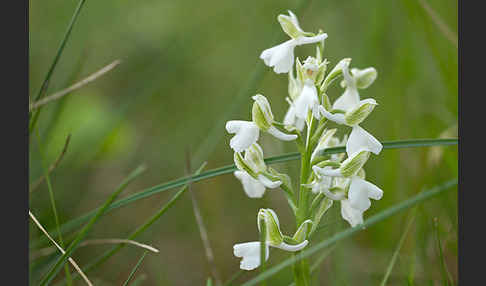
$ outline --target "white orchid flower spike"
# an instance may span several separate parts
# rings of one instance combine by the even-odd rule
[[[311,220],[304,221],[298,229],[293,238],[287,238],[295,241],[295,244],[290,244],[284,241],[284,235],[281,234],[278,217],[272,209],[260,209],[257,216],[257,222],[258,230],[261,232],[264,227],[265,231],[265,260],[268,260],[269,254],[269,246],[292,252],[301,250],[308,244],[308,240],[305,240],[305,236],[308,224],[312,224]],[[244,270],[252,270],[260,266],[260,262],[261,258],[260,253],[260,241],[256,241],[252,242],[247,242],[233,245],[234,255],[243,259],[240,262],[240,268]]]
[[[322,42],[328,37],[326,33],[315,35],[311,33],[305,32],[301,29],[296,16],[289,10],[289,16],[280,14],[278,18],[283,30],[292,38],[285,42],[271,48],[265,50],[261,53],[260,57],[268,67],[272,67],[276,73],[288,73],[294,65],[294,47],[301,45]]]

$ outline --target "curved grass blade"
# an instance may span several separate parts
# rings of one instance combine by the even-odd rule
[[[113,69],[122,62],[120,60],[116,60],[111,63],[78,82],[66,88],[33,103],[29,106],[30,111],[37,109],[44,105],[59,99],[95,80],[106,73]]]
[[[174,205],[177,200],[185,193],[188,187],[191,182],[188,182],[185,186],[180,189],[166,204],[145,223],[141,226],[137,228],[134,232],[127,237],[128,240],[133,240],[159,219],[170,207]],[[95,261],[91,263],[82,270],[87,272],[97,267],[106,261],[112,256],[122,249],[126,244],[119,244],[98,257]],[[205,161],[195,173],[198,174],[202,171],[206,164]],[[73,275],[73,280],[79,277],[78,275]]]
[[[438,227],[438,220],[436,216],[433,221],[433,225],[436,239],[438,252],[441,268],[442,277],[443,283],[441,284],[449,286],[453,286],[454,284],[452,277],[447,267],[441,244]]]
[[[347,238],[356,233],[381,221],[415,205],[440,194],[449,189],[453,186],[457,185],[458,180],[456,178],[442,184],[433,188],[418,194],[379,213],[369,218],[360,226],[349,228],[337,234],[326,240],[322,241],[302,252],[299,258],[293,256],[270,268],[265,272],[258,275],[254,278],[241,285],[248,286],[255,285],[264,280],[276,274],[280,271],[296,262],[300,258],[305,258],[322,249],[329,246],[334,243],[343,239]]]
[[[65,34],[62,40],[55,57],[51,65],[40,89],[34,101],[37,102],[42,96],[47,89],[52,75],[56,67],[62,53],[68,40],[75,23],[86,0],[80,0],[72,17]],[[31,119],[29,127],[29,134],[31,134],[35,127],[38,117],[40,113],[41,109],[38,109],[33,115],[33,117],[28,116],[30,120]]]
[[[63,255],[57,260],[55,264],[42,280],[39,285],[46,285],[51,282],[62,266],[71,255],[81,241],[87,234],[91,229],[93,225],[97,222],[106,211],[110,205],[116,198],[125,188],[128,184],[141,174],[146,168],[143,166],[141,166],[136,169],[122,182],[114,193],[106,200],[104,204],[96,213],[91,219],[81,230],[65,251]]]
[[[139,267],[141,264],[147,253],[147,251],[145,251],[135,266],[132,270],[127,279],[124,283],[123,286],[127,286],[129,282],[132,278],[136,271]]]
[[[110,211],[139,200],[176,187],[182,186],[190,181],[195,182],[207,179],[221,175],[231,173],[236,170],[235,164],[232,164],[204,172],[196,175],[183,177],[169,182],[151,187],[114,202],[106,211]],[[384,149],[411,148],[434,146],[457,145],[458,143],[458,139],[414,139],[412,140],[388,141],[382,143]],[[61,226],[61,233],[69,232],[88,220],[96,213],[97,209],[96,209],[86,214],[67,222]],[[300,159],[300,153],[296,152],[293,152],[265,159],[266,164],[274,164]],[[345,146],[325,149],[321,154],[322,155],[341,153],[345,152]],[[37,241],[31,246],[33,247],[37,246],[45,240]]]
[[[416,207],[413,211],[413,212],[412,216],[408,222],[403,232],[397,245],[396,249],[393,254],[382,281],[380,285],[385,286],[394,266],[395,263],[401,248],[414,221],[416,214]]]
[[[223,286],[228,286],[232,285],[232,282],[242,275],[245,272],[241,269],[239,269],[236,273],[231,276],[227,282],[225,282]]]
[[[61,253],[65,252],[63,248],[58,244],[52,238],[40,223],[30,210],[29,211],[29,215],[34,222],[37,226],[49,239]],[[79,273],[83,278],[88,285],[91,286],[93,285],[86,275],[84,274],[76,262],[70,257],[69,256],[68,260]],[[72,283],[70,276],[65,276],[68,281],[68,283],[70,282]]]
[[[56,159],[49,167],[47,172],[47,176],[49,176],[60,163],[64,156],[66,152],[70,142],[71,134],[68,134],[68,135],[63,148],[60,154]],[[33,186],[29,188],[29,192],[32,192],[39,187],[46,178],[46,175],[42,175],[36,182],[31,185]]]

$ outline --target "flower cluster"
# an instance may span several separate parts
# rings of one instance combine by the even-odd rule
[[[266,188],[273,189],[282,188],[295,215],[298,227],[293,238],[282,234],[276,213],[270,209],[262,209],[258,212],[257,223],[259,231],[265,230],[265,260],[268,259],[269,247],[279,248],[290,252],[302,250],[308,243],[308,239],[317,228],[322,217],[335,201],[340,201],[342,217],[353,227],[363,223],[363,213],[372,206],[370,199],[379,200],[383,193],[381,189],[366,180],[363,168],[371,153],[380,154],[382,147],[381,143],[360,126],[377,105],[376,100],[371,98],[361,99],[359,90],[368,88],[378,76],[376,70],[371,67],[363,69],[350,68],[351,58],[342,59],[327,73],[328,60],[323,58],[324,42],[328,35],[320,30],[317,34],[303,31],[296,16],[290,10],[288,15],[279,15],[278,19],[283,30],[291,39],[274,47],[264,50],[259,57],[277,73],[287,73],[289,79],[287,100],[289,107],[282,122],[275,121],[270,104],[266,97],[260,94],[253,96],[252,121],[233,120],[226,123],[226,130],[235,136],[230,140],[230,146],[234,151],[234,161],[238,170],[233,173],[241,182],[245,193],[251,198],[259,198],[264,195]],[[298,192],[294,190],[289,176],[278,172],[265,164],[262,148],[257,143],[261,131],[266,132],[283,141],[295,141],[301,154],[302,170]],[[234,255],[242,258],[240,268],[246,270],[252,270],[259,266],[261,261],[261,248],[260,241],[234,244]],[[294,48],[306,44],[316,44],[316,57],[309,56],[302,62],[294,56]],[[329,86],[341,78],[340,85],[345,91],[332,103],[327,94]],[[327,124],[343,125],[351,128],[351,132],[340,139],[336,136],[337,128],[329,129]],[[326,154],[325,149],[344,145],[346,152],[339,154]]]

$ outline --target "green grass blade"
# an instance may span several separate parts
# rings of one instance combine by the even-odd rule
[[[323,261],[324,261],[324,259],[328,257],[335,248],[336,248],[337,244],[335,244],[325,251],[316,259],[312,265],[310,270],[311,272],[311,274],[315,272]]]
[[[150,217],[146,223],[139,227],[131,234],[126,239],[133,240],[159,219],[170,207],[174,205],[177,200],[185,193],[188,188],[190,182],[189,182],[177,192],[160,210],[151,217]],[[82,269],[85,273],[97,267],[106,261],[112,256],[122,249],[126,244],[122,243],[114,247],[107,251],[96,259],[95,261],[91,263],[83,269]],[[206,164],[205,161],[195,173],[196,174],[200,174]],[[73,276],[74,279],[80,276],[75,274]]]
[[[131,286],[136,286],[143,282],[145,279],[146,281],[147,276],[146,274],[142,274],[134,280],[130,285]]]
[[[196,175],[183,177],[172,181],[151,187],[114,202],[108,209],[107,211],[113,210],[147,197],[151,196],[170,189],[182,186],[190,181],[195,182],[215,177],[221,175],[231,173],[236,170],[235,164],[232,164],[204,172]],[[420,147],[437,146],[458,145],[458,139],[414,139],[412,140],[388,141],[382,143],[384,149],[415,148]],[[96,209],[86,214],[67,222],[61,226],[61,232],[64,233],[74,229],[91,218],[96,213],[98,209]],[[301,155],[297,152],[293,152],[265,159],[266,164],[270,165],[299,159]],[[335,147],[324,150],[321,154],[322,155],[341,153],[345,152],[345,146],[341,147]],[[33,247],[37,246],[46,240],[43,240],[34,242]]]
[[[232,282],[241,276],[244,272],[244,270],[240,269],[234,274],[233,274],[231,278],[229,278],[227,282],[225,282],[223,286],[228,286],[232,285]]]
[[[433,225],[436,239],[439,258],[441,267],[441,271],[443,283],[443,285],[448,285],[446,286],[454,285],[454,283],[450,273],[448,270],[445,260],[445,258],[443,254],[442,247],[439,234],[438,225],[438,219],[434,217]]]
[[[402,234],[388,266],[386,272],[380,285],[385,286],[389,277],[391,273],[401,248],[414,221],[416,214],[416,208],[415,210],[414,208],[413,213],[404,230]]]
[[[127,279],[122,286],[127,286],[129,282],[132,278],[135,273],[141,264],[146,255],[148,251],[145,251],[132,270]]]
[[[55,264],[41,281],[39,285],[46,285],[52,281],[52,280],[58,272],[61,266],[65,263],[68,258],[91,229],[93,225],[97,222],[106,211],[109,206],[116,198],[125,188],[128,184],[141,174],[145,169],[145,167],[141,166],[136,169],[123,181],[112,195],[106,200],[104,204],[96,213],[91,219],[81,230],[65,251],[65,253],[57,260]]]
[[[326,247],[327,247],[336,242],[349,237],[356,233],[381,221],[415,205],[440,194],[449,189],[453,186],[457,185],[457,178],[446,182],[440,185],[426,191],[420,193],[377,214],[369,218],[360,226],[347,229],[337,234],[326,240],[322,241],[302,252],[299,257],[291,257],[276,265],[270,268],[265,272],[258,275],[249,281],[243,284],[245,286],[255,285],[260,282],[276,274],[285,268],[292,265],[300,258],[305,258]]]
[[[38,101],[47,90],[50,80],[55,69],[57,65],[61,55],[70,36],[75,23],[80,13],[82,8],[86,1],[87,0],[80,0],[74,12],[65,34],[63,38],[53,61],[43,82],[41,87],[38,92],[34,102]],[[34,111],[33,116],[31,119],[29,129],[29,133],[31,134],[35,127],[41,109],[40,108],[35,112]]]
[[[65,249],[63,238],[60,229],[60,223],[55,200],[54,193],[50,179],[49,172],[49,168],[46,168],[45,165],[44,149],[42,145],[39,137],[39,133],[37,131],[38,147],[41,161],[41,165],[45,173],[45,177],[48,189],[49,197],[52,210],[54,215],[57,233],[58,233],[59,241],[61,248]],[[64,266],[66,278],[68,282],[67,284],[70,286],[72,285],[72,281],[70,272],[69,268],[69,264],[65,264]],[[69,143],[70,134],[67,140]]]

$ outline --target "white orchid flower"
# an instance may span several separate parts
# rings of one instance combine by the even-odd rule
[[[355,209],[350,206],[349,200],[345,199],[340,201],[341,205],[341,214],[344,220],[345,219],[352,227],[356,227],[355,226],[363,223],[363,212]]]
[[[250,175],[247,172],[238,170],[234,172],[234,176],[238,179],[239,179],[242,184],[245,193],[251,198],[261,198],[263,195],[266,189],[265,187],[259,180],[255,179]]]
[[[322,105],[318,107],[321,114],[328,119],[337,123],[346,125],[353,128],[346,145],[347,152],[348,156],[353,156],[356,152],[362,148],[366,148],[371,152],[378,154],[381,152],[382,144],[370,134],[363,129],[359,125],[371,112],[377,104],[375,99],[370,98],[361,100],[358,91],[358,87],[367,87],[373,82],[376,77],[376,72],[373,68],[369,68],[362,71],[353,68],[355,72],[352,77],[348,69],[349,61],[345,61],[341,66],[342,72],[344,79],[346,89],[342,96],[335,101],[333,105],[333,109],[341,110],[346,113],[332,113],[325,109]]]
[[[266,176],[270,176],[269,172],[267,172],[267,167],[264,161],[263,150],[257,143],[253,143],[245,152],[243,157],[240,152],[234,152],[234,161],[238,170],[234,172],[235,177],[241,181],[245,193],[251,198],[261,198],[265,192],[266,188],[274,189],[278,187],[282,184],[282,180],[272,180]]]
[[[363,212],[367,210],[371,205],[370,199],[378,200],[382,198],[383,192],[380,188],[364,179],[364,173],[361,168],[366,160],[365,158],[354,158],[355,162],[349,163],[355,168],[359,168],[359,170],[350,176],[343,176],[343,172],[342,168],[336,169],[332,169],[328,167],[322,168],[315,166],[311,167],[316,175],[328,178],[339,179],[335,182],[343,189],[349,188],[347,193],[347,197],[342,194],[335,196],[336,194],[328,192],[323,193],[332,200],[341,200],[341,213],[344,219],[348,221],[353,227],[363,222]],[[360,153],[366,155],[367,151],[363,151],[366,153]],[[363,157],[359,153],[358,156]]]
[[[379,200],[383,197],[383,192],[380,188],[373,184],[363,179],[358,176],[352,176],[350,184],[348,194],[348,199],[351,207],[364,212],[371,206],[370,198],[375,200]]]
[[[347,178],[335,177],[321,174],[328,172],[332,170],[332,167],[328,166],[321,168],[315,165],[312,168],[316,177],[314,181],[306,186],[311,187],[311,191],[314,193],[323,193],[327,197],[332,200],[342,200],[346,198],[342,184],[343,179],[348,180]],[[336,188],[342,191],[331,191],[332,188]]]
[[[296,129],[302,131],[305,125],[305,120],[297,117],[296,112],[294,101],[298,98],[301,93],[303,85],[301,81],[295,78],[293,73],[293,69],[291,69],[288,74],[289,74],[289,78],[288,91],[290,98],[288,96],[286,99],[289,104],[289,108],[285,115],[283,122],[287,130],[292,131],[290,130]]]
[[[352,157],[356,154],[363,149],[371,152],[377,155],[380,153],[383,147],[381,143],[374,137],[360,126],[357,125],[353,127],[349,137],[346,144],[346,152],[348,156]]]
[[[245,150],[259,139],[259,128],[255,123],[251,121],[235,120],[231,120],[226,123],[226,128],[227,132],[232,134],[235,133],[235,135],[230,141],[230,147],[236,152],[241,152]]]
[[[284,241],[284,237],[281,232],[277,215],[272,209],[260,209],[260,210],[257,216],[257,226],[260,233],[264,226],[266,235],[265,240],[265,260],[268,260],[269,254],[269,246],[292,252],[299,251],[303,249],[308,244],[308,240],[304,240],[306,231],[308,224],[312,224],[311,220],[304,221],[298,229],[294,237],[297,243],[295,244],[289,244]],[[260,266],[260,241],[256,241],[252,242],[247,242],[233,245],[233,252],[236,257],[241,257],[240,268],[244,270],[252,270]],[[304,241],[299,242],[296,240],[302,240]]]
[[[255,101],[252,110],[252,121],[233,120],[226,122],[226,130],[232,134],[236,134],[230,141],[230,147],[236,152],[241,152],[247,149],[258,140],[260,130],[267,132],[280,140],[287,141],[295,140],[298,135],[284,133],[279,130],[273,125],[274,119],[269,102],[263,95],[257,94],[251,98]]]
[[[348,198],[341,201],[341,212],[342,216],[345,220],[349,222],[352,227],[363,223],[363,214],[371,205],[370,199],[378,200],[382,198],[383,191],[375,185],[363,179],[358,176],[353,176],[349,187]]]
[[[300,131],[302,131],[305,125],[305,120],[297,117],[295,111],[295,107],[292,102],[284,118],[283,122],[287,129],[291,131],[293,127],[294,128]]]
[[[297,46],[307,44],[322,42],[327,38],[327,34],[325,33],[314,36],[307,36],[312,34],[304,32],[300,27],[296,16],[289,10],[289,16],[279,14],[278,19],[283,29],[292,39],[273,47],[265,50],[261,53],[260,57],[268,67],[272,67],[276,73],[288,73],[294,65],[294,48]]]
[[[236,243],[233,247],[234,256],[242,258],[240,262],[240,269],[249,271],[254,269],[260,266],[260,245],[261,245],[260,241],[255,241],[253,242],[249,242],[237,244]],[[265,256],[265,262],[269,257],[269,247],[266,243]]]
[[[318,108],[319,102],[317,90],[314,84],[311,80],[306,80],[302,89],[301,93],[298,98],[294,101],[295,111],[295,116],[300,119],[305,120],[307,117],[309,109],[312,111],[314,117],[321,119],[320,113]]]

